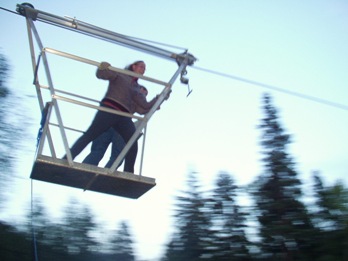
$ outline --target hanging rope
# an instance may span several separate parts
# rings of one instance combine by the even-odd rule
[[[34,254],[34,260],[36,261],[40,260],[38,258],[37,245],[36,234],[34,222],[34,207],[33,190],[33,180],[31,180],[31,220],[32,238]]]
[[[34,215],[34,205],[33,186],[33,180],[31,180],[31,220],[32,238],[34,254],[34,260],[37,261],[38,261],[38,257],[37,244],[35,227],[34,220],[35,216]],[[37,153],[37,152],[42,134],[43,128],[44,128],[47,117],[48,109],[50,105],[51,104],[47,103],[46,104],[43,110],[42,111],[42,117],[40,123],[40,127],[38,133],[37,140],[36,151],[35,156]]]

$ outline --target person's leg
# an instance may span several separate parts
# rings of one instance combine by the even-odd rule
[[[98,111],[93,121],[90,126],[87,130],[74,144],[70,149],[73,160],[77,155],[79,155],[81,152],[89,143],[90,142],[95,139],[104,132],[117,123],[117,122],[121,117],[117,115],[101,111]],[[66,159],[66,156],[62,157]]]
[[[112,128],[110,128],[111,137],[112,141],[112,146],[110,158],[108,162],[105,167],[108,168],[110,168],[115,161],[118,156],[124,147],[125,145],[125,143],[123,139],[119,133]],[[121,161],[118,167],[122,164],[122,161]]]
[[[110,143],[112,142],[113,138],[114,131],[111,127],[110,129],[106,131],[99,136],[92,142],[91,151],[84,160],[83,163],[90,164],[98,166],[99,163],[102,159]]]
[[[118,133],[120,134],[123,139],[126,144],[135,132],[135,127],[133,121],[130,119],[132,118],[122,117],[119,122],[115,125],[113,126]],[[136,141],[125,156],[124,171],[134,173],[134,166],[136,159],[138,149],[137,142],[137,141]]]

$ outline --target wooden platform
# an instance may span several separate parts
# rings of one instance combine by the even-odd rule
[[[114,195],[128,198],[137,199],[149,190],[156,185],[155,179],[124,172],[117,172],[110,174],[108,174],[106,169],[87,164],[75,163],[73,167],[69,166],[67,160],[57,159],[43,155],[39,155],[36,160],[32,169],[31,178],[33,179],[61,185],[78,188],[85,190],[86,189],[92,191]]]

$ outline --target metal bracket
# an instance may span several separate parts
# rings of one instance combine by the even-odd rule
[[[33,5],[29,3],[23,3],[21,4],[17,4],[17,6],[16,11],[20,14],[29,18],[33,19],[35,21],[37,18],[38,12],[35,10]]]

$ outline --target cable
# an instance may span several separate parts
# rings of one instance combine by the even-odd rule
[[[7,9],[3,7],[0,7],[0,9],[1,9],[8,12],[18,15],[21,15],[16,12],[8,9]]]
[[[132,36],[122,34],[118,33],[116,34],[122,37],[138,41],[145,42],[158,45],[172,48],[177,49],[182,51],[186,51],[189,49],[182,47],[176,46],[169,44],[156,41],[140,38]],[[78,25],[82,24],[83,25],[95,28],[98,28],[104,30],[104,29],[93,25],[82,21],[76,20]],[[73,20],[73,18],[65,16],[65,17]]]
[[[209,73],[232,79],[234,80],[243,82],[265,88],[271,90],[283,93],[301,98],[329,106],[337,108],[348,111],[348,106],[346,105],[334,102],[324,99],[308,95],[301,93],[288,90],[275,86],[270,85],[255,81],[240,77],[229,74],[219,72],[204,68],[200,67],[193,66],[193,68]],[[134,37],[128,37],[131,39],[141,40],[142,41],[152,43],[169,47],[181,49],[181,47],[172,46],[161,43]],[[19,15],[19,14],[10,10],[0,7],[0,9]],[[89,36],[93,36],[89,34],[90,33],[79,32]],[[53,22],[52,25],[56,25]],[[98,38],[95,35],[94,37]],[[50,24],[52,23],[47,22]],[[57,26],[60,27],[62,26]]]
[[[301,93],[288,90],[275,86],[270,85],[255,81],[240,77],[229,74],[219,72],[199,67],[195,66],[192,67],[195,68],[195,69],[209,73],[239,81],[265,88],[270,90],[277,91],[283,93],[301,98],[315,102],[326,105],[341,109],[348,111],[348,106],[346,105],[334,102],[320,98],[308,95]]]

